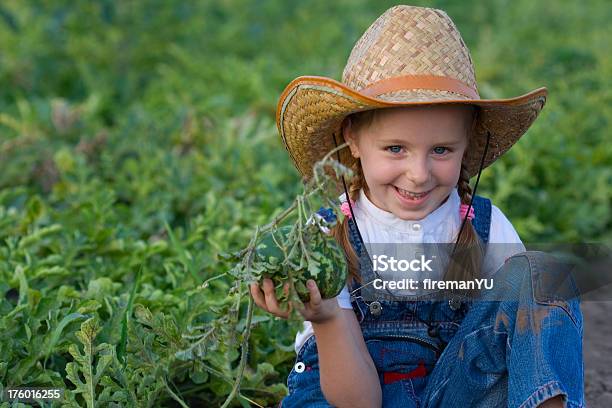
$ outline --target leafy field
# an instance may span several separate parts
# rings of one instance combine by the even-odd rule
[[[66,389],[65,406],[220,406],[230,394],[237,374],[247,312],[247,289],[229,277],[233,263],[220,255],[246,247],[255,229],[286,208],[301,191],[300,180],[281,144],[274,122],[275,102],[286,84],[297,75],[324,75],[339,79],[352,45],[369,24],[394,2],[341,1],[234,1],[172,2],[162,0],[78,2],[57,0],[50,2],[1,2],[0,12],[0,388],[41,387]],[[612,241],[612,147],[609,128],[612,120],[612,59],[609,55],[612,10],[604,0],[544,2],[498,0],[486,2],[412,2],[445,9],[460,29],[475,61],[481,98],[513,97],[543,85],[549,87],[549,100],[539,119],[517,146],[483,174],[478,190],[503,210],[526,242]],[[238,396],[230,406],[274,406],[286,393],[286,378],[294,362],[293,340],[299,323],[278,320],[256,310],[249,342],[248,362]]]

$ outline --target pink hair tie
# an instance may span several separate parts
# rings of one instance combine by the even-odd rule
[[[465,204],[461,204],[460,209],[460,215],[462,219],[464,219],[466,215],[469,205]],[[474,217],[474,208],[470,206],[470,210],[466,217],[470,220],[472,220]]]
[[[340,209],[343,214],[350,219],[352,216],[349,205],[348,201],[346,201],[341,204]],[[354,206],[355,202],[351,200],[350,206]]]

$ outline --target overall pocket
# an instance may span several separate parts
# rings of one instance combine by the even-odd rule
[[[418,407],[422,406],[422,396],[428,380],[428,376],[435,366],[437,353],[439,348],[435,343],[424,337],[416,335],[384,335],[366,340],[366,345],[378,372],[383,394],[383,406],[399,406]]]
[[[531,280],[534,300],[541,305],[552,306],[556,306],[564,310],[578,329],[582,330],[582,317],[579,305],[580,301],[579,292],[575,281],[571,273],[572,267],[568,264],[563,262],[551,255],[543,252],[529,251],[524,254],[529,262],[529,267],[531,271]]]

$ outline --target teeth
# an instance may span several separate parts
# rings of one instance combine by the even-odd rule
[[[420,198],[427,194],[427,192],[423,193],[418,193],[420,194],[409,192],[409,191],[398,188],[397,189],[401,195],[411,198],[416,199]]]

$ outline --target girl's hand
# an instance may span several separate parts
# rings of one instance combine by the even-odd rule
[[[322,299],[320,292],[316,284],[313,280],[308,280],[307,285],[310,293],[310,301],[302,307],[298,306],[297,309],[305,319],[314,323],[322,323],[340,315],[341,311],[336,298],[326,299]],[[265,277],[263,284],[263,294],[257,283],[250,284],[250,292],[256,304],[264,310],[276,316],[287,319],[294,304],[290,302],[287,310],[282,310],[279,306],[276,297],[272,280]],[[286,283],[284,287],[284,292],[288,293],[289,287]]]

